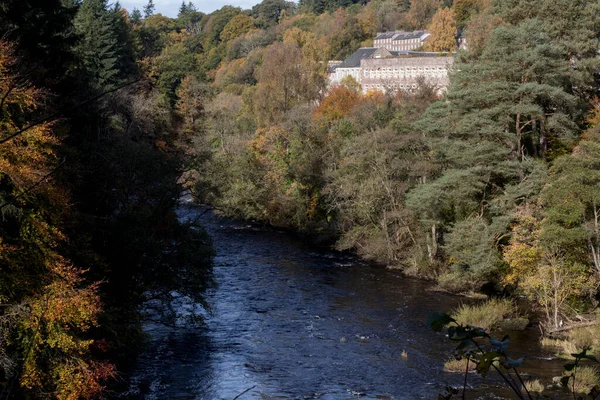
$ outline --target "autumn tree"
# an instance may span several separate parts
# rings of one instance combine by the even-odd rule
[[[228,42],[240,36],[245,34],[253,28],[254,24],[252,18],[247,16],[243,14],[238,14],[230,20],[224,28],[220,35],[221,39],[226,42]]]
[[[53,132],[53,124],[49,122],[32,124],[32,113],[45,102],[48,94],[30,84],[25,76],[18,73],[19,59],[14,56],[14,46],[5,41],[0,41],[0,94],[3,100],[0,106],[0,130],[3,134],[0,145],[0,205],[4,222],[1,227],[0,257],[3,261],[3,272],[0,281],[0,301],[3,305],[0,317],[2,356],[6,357],[0,363],[11,387],[16,380],[28,394],[35,397],[48,393],[59,399],[88,398],[97,397],[104,387],[103,382],[114,374],[114,367],[107,363],[94,360],[91,354],[95,341],[85,337],[90,328],[96,325],[100,307],[96,284],[85,284],[82,271],[60,251],[65,247],[65,234],[59,225],[68,215],[69,194],[55,184],[50,184],[61,163],[57,151],[59,140]]]
[[[426,51],[443,52],[454,52],[456,49],[456,32],[457,34],[456,20],[454,14],[450,8],[446,8],[442,9],[438,9],[434,15],[429,29],[431,35],[427,40],[424,47]]]
[[[410,2],[410,9],[405,15],[402,25],[409,29],[423,29],[429,25],[434,15],[439,7],[439,1],[435,0],[415,0]]]
[[[301,100],[301,94],[302,84],[301,80],[302,74],[301,69],[302,55],[301,50],[296,46],[291,44],[277,43],[268,48],[263,57],[262,65],[256,71],[256,77],[258,82],[255,97],[253,101],[255,109],[260,117],[261,123],[267,124],[273,121],[280,114],[289,110]]]
[[[193,76],[187,76],[182,81],[177,91],[177,96],[178,98],[176,106],[179,112],[184,117],[185,123],[185,130],[194,130],[197,126],[199,118],[202,116],[208,96],[209,89],[207,85],[199,81]]]
[[[561,248],[546,237],[545,227],[548,223],[546,212],[535,202],[518,208],[512,230],[512,236],[510,242],[503,250],[503,255],[508,265],[508,272],[502,282],[506,284],[517,285],[533,301],[540,305],[546,317],[545,326],[550,329],[555,329],[561,326],[563,320],[567,321],[575,313],[581,310],[581,304],[578,299],[589,297],[597,290],[600,280],[592,275],[589,269],[565,252],[565,248]]]

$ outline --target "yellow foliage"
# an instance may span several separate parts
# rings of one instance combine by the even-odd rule
[[[431,35],[427,40],[424,47],[426,51],[443,52],[452,52],[456,51],[456,37],[457,31],[455,14],[451,9],[447,8],[445,9],[438,9],[433,18],[429,30]]]
[[[512,237],[510,243],[503,250],[503,256],[509,267],[507,272],[503,279],[503,284],[516,284],[523,278],[532,275],[535,271],[542,258],[542,251],[539,245],[540,220],[534,216],[534,208],[521,208],[517,214],[517,221],[512,228]]]
[[[14,325],[19,329],[20,346],[24,349],[20,383],[23,387],[61,399],[76,399],[97,397],[103,389],[101,382],[114,374],[114,367],[109,364],[93,362],[90,352],[94,340],[82,339],[83,333],[96,324],[96,318],[101,309],[96,285],[85,285],[82,277],[83,271],[74,266],[58,252],[65,235],[43,215],[46,210],[33,201],[38,198],[43,198],[44,206],[52,209],[52,215],[55,219],[68,212],[70,198],[58,186],[47,184],[58,164],[58,157],[55,149],[60,142],[54,133],[52,123],[43,123],[20,132],[21,127],[26,127],[33,122],[32,114],[42,103],[47,94],[27,82],[26,77],[17,73],[19,60],[14,55],[14,47],[5,41],[0,41],[0,96],[2,100],[0,112],[0,138],[14,137],[0,145],[0,176],[10,189],[14,198],[19,197],[18,204],[37,211],[23,215],[20,224],[20,241],[18,245],[0,245],[0,259],[17,268],[21,267],[23,253],[34,253],[40,258],[32,268],[41,269],[35,276],[36,282],[29,282],[26,273],[21,284],[35,288],[24,287],[18,288],[26,293],[18,309],[19,319]],[[25,262],[37,256],[26,254]]]

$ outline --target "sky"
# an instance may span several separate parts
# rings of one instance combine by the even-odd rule
[[[253,6],[261,2],[263,0],[192,0],[198,11],[209,13],[221,8],[223,5],[230,5],[243,8],[241,9],[249,9]],[[182,0],[154,0],[155,8],[155,13],[159,13],[171,17],[176,17],[182,2]],[[136,7],[142,11],[148,0],[120,0],[121,5],[130,12]],[[185,0],[186,5],[190,0]]]

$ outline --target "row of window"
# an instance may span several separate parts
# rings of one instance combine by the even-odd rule
[[[405,85],[401,84],[397,84],[393,83],[395,84],[369,84],[363,85],[364,90],[375,89],[381,90],[388,89],[399,89],[406,90],[415,89],[417,88],[417,84],[413,84],[411,85],[407,84]]]
[[[407,75],[411,76],[420,75],[428,75],[441,76],[446,75],[447,72],[445,68],[439,67],[441,68],[414,68],[394,68],[392,71],[392,68],[384,68],[380,70],[370,69],[364,69],[364,77],[402,77]]]
[[[375,44],[382,43],[380,42],[387,43],[393,43],[391,42],[398,43],[420,43],[420,39],[419,38],[415,39],[406,39],[394,40],[390,38],[391,39],[379,39],[375,40]]]
[[[400,78],[414,76],[419,76],[423,75],[428,76],[444,76],[447,74],[447,70],[442,67],[412,67],[400,68],[396,67],[392,68],[370,69],[364,69],[363,74],[365,78]],[[360,73],[358,68],[353,69],[337,69],[336,74],[338,79],[341,79],[346,76],[351,75],[358,78]]]

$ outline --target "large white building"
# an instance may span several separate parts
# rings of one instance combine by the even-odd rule
[[[341,63],[333,64],[330,76],[330,85],[338,84],[349,75],[362,85],[363,93],[370,90],[391,91],[411,91],[416,89],[420,80],[436,88],[441,92],[448,86],[448,72],[454,60],[453,56],[434,53],[407,51],[391,51],[384,47],[372,47],[370,48],[361,48]]]

